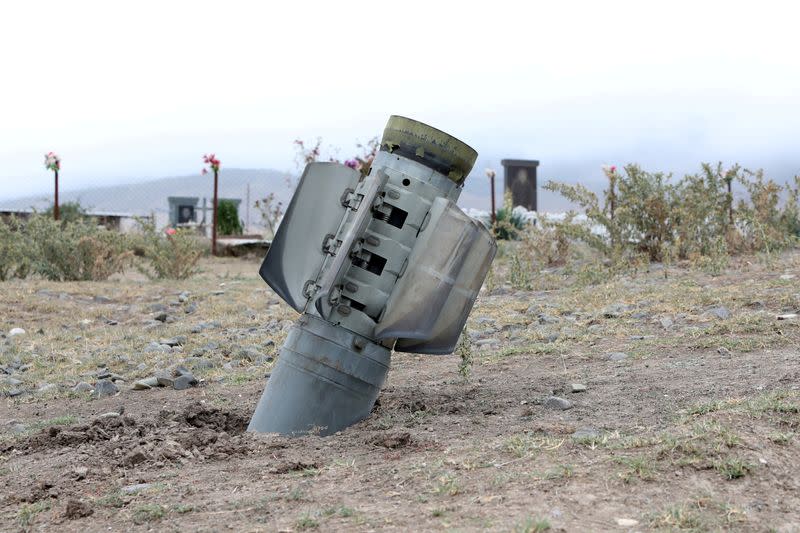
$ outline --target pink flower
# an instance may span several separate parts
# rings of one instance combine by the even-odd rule
[[[204,175],[208,174],[208,170],[204,167],[201,172],[202,175]]]
[[[612,165],[610,168],[610,172],[613,173],[617,172],[616,171],[616,166]]]
[[[165,232],[168,236],[172,236],[176,234],[177,232],[177,230],[173,228],[170,227],[165,230]]]
[[[359,165],[357,161],[353,159],[351,159],[344,162],[345,166],[346,166],[353,169],[357,169]]]

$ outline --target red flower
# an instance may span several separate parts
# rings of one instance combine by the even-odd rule
[[[176,234],[177,232],[177,230],[173,228],[170,227],[165,230],[165,232],[168,236],[172,236]]]

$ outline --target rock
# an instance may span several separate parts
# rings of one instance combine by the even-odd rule
[[[549,396],[543,401],[542,405],[547,408],[558,410],[567,410],[572,408],[573,404],[568,400],[555,396]]]
[[[631,318],[639,320],[640,319],[645,319],[649,317],[650,315],[651,314],[645,311],[638,311],[632,314],[631,313]]]
[[[623,304],[612,304],[604,309],[603,314],[604,318],[618,318],[622,316],[626,312],[630,309],[630,306]]]
[[[119,392],[118,387],[112,382],[108,380],[103,379],[96,382],[94,389],[94,395],[99,398],[107,396],[111,396]]]
[[[600,432],[595,429],[591,428],[581,428],[572,433],[572,438],[577,439],[592,439],[600,437]]]
[[[571,383],[570,388],[572,393],[577,393],[586,392],[587,388],[586,385],[579,383]]]
[[[187,341],[187,338],[184,336],[177,336],[172,338],[162,339],[159,342],[159,344],[164,345],[171,347],[180,346],[184,345]]]
[[[37,390],[38,393],[45,393],[45,392],[57,390],[58,386],[56,384],[50,383],[43,383]]]
[[[193,356],[186,359],[186,363],[194,370],[207,370],[212,369],[217,365],[211,360],[206,358]]]
[[[95,295],[92,300],[96,303],[102,304],[106,304],[113,303],[111,299],[103,295]]]
[[[173,385],[174,390],[184,390],[189,388],[197,384],[197,380],[193,376],[189,375],[181,375],[174,380]]]
[[[5,377],[3,380],[3,384],[7,386],[15,387],[23,384],[21,383],[24,383],[20,380],[9,376],[10,377]]]
[[[11,425],[11,432],[15,434],[18,434],[23,433],[27,431],[27,426],[21,423],[16,423]]]
[[[254,364],[260,366],[271,362],[274,361],[274,357],[270,355],[262,355],[255,360]]]
[[[75,477],[75,480],[81,480],[85,479],[88,474],[88,470],[89,471],[88,467],[83,466],[79,466],[73,469],[73,473]]]
[[[184,311],[187,314],[191,314],[197,311],[197,305],[194,303],[190,303],[189,305],[185,306]]]
[[[183,291],[185,292],[181,292],[178,296],[178,300],[180,303],[184,303],[188,301],[190,293]]]
[[[762,309],[765,307],[765,303],[761,300],[754,300],[749,302],[745,305],[749,308],[756,309]]]
[[[94,387],[88,383],[86,382],[78,382],[71,390],[74,392],[90,392]]]
[[[257,359],[261,355],[261,351],[253,347],[243,347],[237,351],[236,357],[241,360],[253,361]]]
[[[791,313],[787,314],[778,315],[776,320],[792,320],[797,319],[799,315],[795,313]]]
[[[720,307],[715,307],[708,310],[708,313],[717,318],[723,320],[730,318],[731,314],[727,308],[723,306],[718,306]]]
[[[97,418],[98,419],[116,418],[122,415],[118,412],[112,411],[98,415]]]
[[[160,322],[165,323],[169,317],[168,317],[167,313],[163,312],[159,313],[158,313],[153,317],[156,321]]]
[[[796,276],[793,274],[784,274],[778,277],[781,280],[790,280],[795,278]]]
[[[93,509],[86,503],[74,498],[68,499],[64,513],[64,517],[70,520],[77,519],[89,516],[93,514]]]
[[[728,348],[721,346],[717,348],[717,352],[721,355],[726,357],[730,357],[731,356],[731,352]]]
[[[616,521],[617,525],[621,527],[633,527],[638,525],[639,521],[634,519],[626,518],[617,518]]]
[[[659,321],[660,324],[663,329],[670,329],[673,325],[674,323],[672,319],[668,317],[662,317]]]
[[[223,368],[227,370],[231,370],[234,368],[238,368],[239,366],[239,361],[231,361],[224,363]]]
[[[22,328],[15,327],[10,330],[7,335],[8,337],[12,337],[26,334],[26,331]]]
[[[7,391],[6,394],[9,397],[16,397],[21,395],[25,393],[24,389],[19,388],[15,388]]]
[[[488,338],[486,339],[481,339],[475,342],[475,345],[479,347],[486,346],[492,346],[499,345],[500,343],[499,339],[493,338]]]
[[[474,323],[478,325],[488,324],[493,325],[496,321],[495,319],[485,316],[479,316],[474,319]]]
[[[539,324],[555,324],[561,321],[560,319],[551,315],[546,314],[542,313],[537,316]]]
[[[629,357],[627,353],[621,352],[612,352],[606,357],[610,361],[621,361],[626,359]]]
[[[128,494],[135,494],[144,490],[146,490],[153,485],[150,483],[141,483],[137,484],[134,484],[122,487],[121,492]]]
[[[172,387],[174,383],[174,379],[172,376],[165,373],[160,373],[156,375],[156,379],[159,386],[168,387]]]
[[[152,342],[142,350],[145,353],[169,353],[171,350],[169,345],[161,344],[156,342]]]
[[[159,385],[158,379],[155,377],[148,378],[136,381],[133,385],[133,390],[148,390],[155,387],[158,387]]]

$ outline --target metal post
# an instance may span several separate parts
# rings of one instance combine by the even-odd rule
[[[59,190],[58,173],[58,169],[54,170],[55,178],[55,190],[54,213],[54,220],[58,221],[60,219],[59,198]]]
[[[213,208],[213,212],[212,219],[213,217],[212,234],[212,255],[215,256],[217,255],[217,218],[218,196],[218,172],[215,168],[214,173],[214,187]]]
[[[491,222],[493,226],[496,222],[496,214],[495,191],[495,176],[494,172],[490,175],[491,191]]]

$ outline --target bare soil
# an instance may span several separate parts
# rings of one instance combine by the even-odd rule
[[[483,293],[468,323],[473,336],[471,374],[459,374],[459,356],[394,355],[389,379],[370,418],[332,437],[289,438],[244,432],[272,365],[236,358],[241,346],[279,347],[293,313],[258,281],[256,262],[228,259],[206,264],[206,273],[191,282],[157,284],[126,277],[107,283],[58,284],[35,281],[0,283],[0,330],[24,327],[27,334],[0,340],[3,367],[18,359],[31,365],[21,376],[26,393],[0,399],[0,530],[123,531],[299,531],[303,530],[494,531],[800,531],[800,322],[776,317],[800,309],[800,259],[789,253],[777,266],[741,261],[717,277],[678,268],[665,277],[661,268],[584,287],[565,274],[557,281],[551,272],[538,290],[516,290],[498,280]],[[188,390],[131,390],[131,382],[186,357],[209,341],[218,345],[203,352],[215,367],[196,372],[201,384]],[[99,366],[122,375],[119,394],[101,398],[69,390],[78,380],[90,381]],[[165,354],[144,351],[149,341],[175,335],[188,335],[183,349]],[[159,326],[149,322],[154,302],[164,302],[174,320]],[[199,322],[217,320],[221,325],[192,334],[189,329]],[[552,408],[551,395],[570,401],[570,409]],[[174,301],[182,290],[192,294],[188,302]],[[58,387],[35,392],[44,381]],[[571,392],[579,382],[586,391]],[[198,310],[184,312],[193,301]]]

